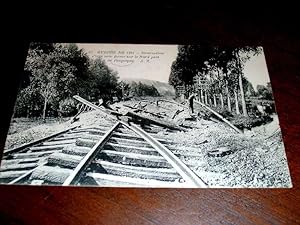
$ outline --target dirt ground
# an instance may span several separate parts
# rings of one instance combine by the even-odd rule
[[[13,148],[25,143],[42,138],[75,126],[95,126],[105,124],[110,124],[111,118],[102,113],[100,113],[95,111],[92,111],[81,114],[79,121],[75,122],[76,123],[71,123],[71,118],[67,118],[48,121],[49,122],[44,123],[40,120],[32,121],[28,121],[28,119],[13,119],[11,125],[9,129],[8,134],[5,145],[5,149]]]
[[[190,114],[188,110],[171,103],[163,102],[157,102],[157,98],[145,98],[116,103],[110,107],[123,113],[131,107],[141,108],[140,114],[151,116],[149,112],[157,114],[161,116],[166,120],[179,125],[180,124],[192,128],[185,132],[161,132],[169,139],[176,141],[180,140],[176,147],[177,152],[192,155],[185,157],[185,161],[195,173],[205,181],[211,187],[291,187],[291,182],[283,144],[280,133],[274,137],[268,138],[272,133],[279,129],[278,121],[275,116],[272,124],[268,124],[264,126],[253,129],[242,134],[238,134],[231,128],[224,123],[201,119],[193,120],[188,120]],[[72,124],[70,120],[64,121],[54,121],[45,124],[36,122],[37,124],[25,122],[20,119],[12,123],[7,140],[5,148],[8,149],[30,141],[38,139],[63,130],[73,126],[95,126],[105,124],[114,124],[114,119],[107,115],[101,112],[91,111],[80,115],[80,120]],[[210,157],[207,152],[218,149],[223,149],[230,150],[231,154],[220,157]],[[172,118],[177,110],[181,111],[173,120]],[[130,107],[123,107],[124,104]]]

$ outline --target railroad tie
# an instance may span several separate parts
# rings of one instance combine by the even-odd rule
[[[69,155],[73,155],[84,156],[92,149],[88,147],[74,146],[66,146],[62,151],[62,153],[68,154]]]
[[[40,166],[42,167],[37,167],[32,173],[30,177],[31,180],[42,180],[47,183],[60,184],[61,184],[65,181],[72,171],[71,169],[62,168],[49,166]]]
[[[63,153],[61,153],[57,152],[49,156],[47,160],[48,164],[49,164],[62,167],[69,168],[74,168],[79,164],[83,157],[81,156],[75,155],[71,155]]]
[[[148,167],[157,167],[168,168],[172,168],[172,167],[162,156],[146,155],[134,153],[121,152],[117,151],[109,150],[102,150],[99,154],[101,159],[106,160],[110,160],[114,162],[118,162],[124,164],[139,166]]]
[[[113,150],[123,152],[133,153],[149,155],[155,155],[160,156],[160,155],[155,149],[151,147],[152,148],[146,147],[139,147],[124,145],[119,144],[111,143],[108,142],[104,147],[104,149],[109,150]]]
[[[136,178],[151,179],[155,179],[165,181],[173,181],[181,177],[173,168],[152,168],[142,167],[127,165],[123,165],[118,163],[114,163],[106,161],[101,160],[97,160],[93,162],[97,166],[101,166],[107,173],[115,175],[119,175]]]
[[[97,140],[93,140],[89,139],[78,138],[76,141],[76,145],[79,146],[88,147],[92,148],[97,142]]]
[[[38,167],[38,163],[23,163],[21,164],[12,164],[1,166],[0,170],[1,174],[3,171],[7,171],[16,170],[14,171],[21,170],[28,170],[36,167],[37,165]]]
[[[136,187],[134,186],[142,187],[140,186],[149,187],[186,187],[184,183],[174,182],[170,182],[162,181],[151,179],[145,179],[126,177],[120,176],[107,174],[97,173],[87,173],[87,176],[93,178],[99,186],[105,186],[116,187],[114,186],[123,187]]]

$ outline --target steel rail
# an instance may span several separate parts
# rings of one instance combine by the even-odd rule
[[[47,164],[47,162],[45,162],[41,164],[36,167],[35,168],[28,171],[24,174],[9,182],[8,184],[15,184],[23,182],[29,178],[34,170],[35,170],[39,167],[41,167]]]
[[[4,150],[3,154],[4,156],[9,155],[9,154],[18,152],[24,149],[40,143],[62,134],[79,127],[81,126],[75,126],[70,128],[69,128],[65,130],[55,133],[43,138],[27,143],[24,144],[20,146],[10,149]]]
[[[190,169],[176,156],[168,149],[150,135],[137,126],[133,124],[126,124],[125,122],[121,121],[120,122],[121,124],[129,128],[142,137],[156,150],[165,158],[182,177],[187,183],[189,186],[194,188],[199,187],[206,188],[209,186],[199,177]]]
[[[243,134],[243,132],[235,126],[221,115],[206,105],[200,102],[195,100],[194,102],[200,105],[211,112],[216,116],[222,120],[233,129],[238,133]]]
[[[98,143],[93,147],[90,151],[81,161],[74,170],[65,181],[62,186],[74,185],[80,178],[80,177],[82,173],[87,167],[89,164],[103,147],[110,138],[111,137],[114,130],[120,125],[120,121],[119,121],[109,130],[108,130]]]
[[[109,115],[115,115],[122,116],[122,114],[113,110],[105,109],[98,106],[92,103],[77,95],[73,96],[73,98],[74,98],[78,101],[94,109],[99,110],[103,112],[108,114]]]

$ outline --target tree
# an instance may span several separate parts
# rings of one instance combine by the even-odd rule
[[[119,82],[116,90],[116,94],[119,101],[123,99],[124,100],[128,98],[130,94],[130,85],[127,83],[123,81]]]
[[[245,94],[243,84],[243,71],[244,63],[251,58],[250,57],[250,56],[259,54],[262,52],[262,48],[258,47],[241,47],[235,49],[236,63],[236,67],[238,71],[239,83],[240,91],[241,95],[242,107],[243,115],[247,117],[248,117],[247,109],[246,107]]]
[[[118,86],[118,79],[117,72],[114,71],[110,69],[100,57],[96,58],[96,59],[91,61],[89,70],[90,72],[91,79],[89,83],[90,87],[90,91],[89,91],[91,98],[96,100],[97,99],[101,98],[103,101],[103,106],[107,106],[108,101],[111,100],[116,91]]]
[[[231,96],[234,95],[236,113],[239,114],[239,96],[241,100],[242,110],[244,116],[248,116],[245,99],[245,94],[244,85],[250,82],[244,82],[243,70],[245,62],[250,59],[250,56],[259,54],[263,50],[258,47],[215,47],[207,46],[205,47],[197,45],[184,45],[178,47],[178,54],[176,60],[172,63],[171,72],[169,79],[169,83],[175,87],[178,85],[184,85],[187,87],[192,84],[194,76],[199,75],[206,79],[205,77],[213,72],[214,73],[213,77],[209,79],[209,89],[214,97],[214,102],[216,102],[215,96],[219,91],[221,104],[224,105],[223,96],[223,89],[225,89],[225,94],[227,97],[227,106],[229,111],[231,111]],[[207,92],[205,92],[205,102],[207,105]],[[250,90],[252,86],[248,85],[246,90]],[[218,81],[214,80],[218,79]]]
[[[67,59],[66,59],[69,64],[74,66],[75,68],[74,73],[75,79],[70,83],[69,88],[71,93],[74,94],[78,94],[83,97],[87,97],[88,95],[87,89],[88,91],[89,89],[89,81],[90,77],[89,68],[90,60],[86,53],[75,44],[68,44],[67,47],[68,53],[69,55]]]
[[[273,96],[271,87],[270,86],[268,82],[267,86],[261,85],[257,85],[257,93],[259,98],[266,100],[273,100]]]
[[[34,99],[40,96],[43,100],[42,118],[45,119],[47,110],[51,108],[56,114],[59,108],[59,102],[68,98],[77,93],[82,82],[79,80],[84,78],[87,79],[88,73],[88,59],[86,55],[74,45],[33,43],[30,47],[25,65],[25,70],[29,72],[29,86],[24,89],[21,93],[26,93],[28,97]]]
[[[25,65],[25,69],[29,70],[31,73],[31,78],[30,89],[36,89],[41,96],[42,96],[44,100],[43,107],[43,112],[42,117],[45,121],[47,107],[50,103],[57,109],[59,100],[71,95],[71,90],[68,88],[75,78],[74,73],[76,69],[74,65],[72,65],[68,62],[69,54],[68,49],[64,46],[58,44],[54,44],[54,49],[46,54],[38,48],[30,49],[28,55]]]
[[[51,43],[44,43],[36,42],[32,42],[29,47],[31,50],[35,50],[37,53],[42,54],[48,54],[53,51],[55,50],[55,44]]]
[[[213,53],[212,57],[209,61],[210,64],[220,70],[221,70],[221,74],[219,72],[219,77],[221,76],[221,80],[224,82],[223,85],[219,85],[221,86],[225,89],[225,93],[227,98],[227,103],[228,111],[232,111],[231,102],[231,93],[232,93],[229,88],[230,87],[230,83],[235,83],[230,81],[229,73],[234,69],[234,65],[233,62],[235,58],[234,53],[234,48],[230,47],[215,47],[213,51]]]
[[[42,97],[40,94],[38,89],[31,85],[30,85],[26,87],[22,89],[21,89],[17,97],[15,107],[14,113],[14,117],[38,117],[42,111],[42,107],[43,101]]]
[[[131,82],[130,84],[124,85],[122,86],[125,86],[125,93],[127,92],[128,94],[126,95],[135,96],[139,96],[137,97],[146,96],[151,96],[155,97],[160,96],[159,92],[158,91],[155,87],[156,86],[152,85],[145,84],[139,81],[138,83],[136,82]]]
[[[232,69],[228,74],[227,78],[228,82],[229,83],[227,83],[230,88],[229,89],[228,87],[229,95],[234,97],[234,109],[236,109],[231,111],[235,111],[236,114],[240,114],[239,105],[239,103],[238,98],[239,100],[238,92],[239,88],[238,77],[238,73],[237,69]]]
[[[256,94],[256,93],[252,84],[247,78],[243,76],[243,85],[245,93],[245,96],[248,97],[255,96]]]
[[[171,70],[171,72],[169,78],[169,84],[176,88],[178,86],[184,85],[183,76],[184,72],[183,69],[181,69],[176,60],[172,63]]]
[[[100,59],[90,60],[86,53],[75,44],[58,44],[36,43],[32,43],[30,47],[25,65],[24,80],[21,85],[21,89],[17,99],[16,108],[16,115],[27,116],[31,116],[33,112],[42,114],[43,119],[45,119],[47,112],[57,116],[63,106],[69,107],[73,95],[78,94],[87,97],[110,99],[115,93],[114,89],[117,85],[118,80],[117,73],[108,68],[104,62]]]
[[[178,54],[176,59],[173,63],[171,67],[171,73],[169,79],[169,84],[175,87],[179,85],[191,85],[193,82],[193,78],[198,74],[202,74],[206,73],[208,69],[207,65],[209,60],[213,53],[213,48],[209,46],[191,45],[178,45]]]

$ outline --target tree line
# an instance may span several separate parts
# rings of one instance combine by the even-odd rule
[[[118,73],[107,66],[105,62],[101,57],[91,58],[81,49],[75,44],[38,43],[31,43],[29,48],[27,57],[24,68],[24,74],[15,106],[15,110],[14,117],[41,117],[44,119],[48,116],[69,116],[76,113],[76,103],[72,96],[79,95],[91,101],[97,101],[102,98],[104,106],[115,97],[123,98],[124,92],[124,82],[119,81]],[[153,87],[149,87],[144,85],[139,84],[139,88],[136,88],[138,95],[149,95],[153,94]],[[144,89],[149,90],[143,92]]]
[[[184,86],[188,96],[192,92],[197,92],[199,97],[199,101],[217,107],[225,108],[226,107],[229,112],[234,112],[248,117],[248,113],[246,103],[246,95],[251,96],[256,94],[252,85],[243,74],[245,63],[253,56],[261,54],[263,48],[259,47],[218,47],[195,45],[179,45],[177,58],[172,64],[169,80],[169,84],[175,87]],[[260,87],[259,92],[264,92],[264,95],[272,96],[272,92],[266,93],[267,88]],[[199,89],[195,90],[195,82],[200,82]]]
[[[160,96],[160,94],[154,85],[148,85],[141,82],[135,82],[135,81],[127,83],[123,81],[121,81],[120,84],[122,91],[122,95],[118,95],[119,99],[124,99],[133,97],[150,96],[156,97]]]

